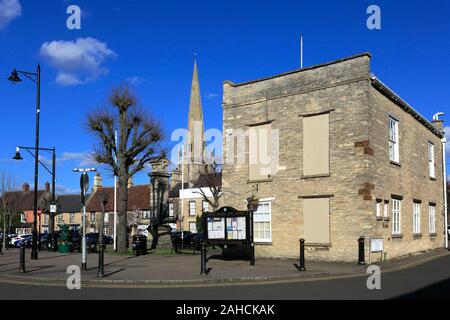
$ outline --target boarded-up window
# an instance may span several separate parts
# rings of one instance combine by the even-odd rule
[[[329,207],[329,198],[316,198],[314,199],[304,199],[304,207],[303,205],[304,213],[304,236],[306,243],[313,244],[330,244],[329,223],[330,216]]]
[[[255,126],[249,128],[249,180],[255,181],[256,180],[267,180],[271,174],[271,159],[272,149],[271,128],[271,124],[267,124],[263,125]]]
[[[306,176],[322,175],[330,173],[329,166],[329,114],[305,117],[303,121],[303,175]]]

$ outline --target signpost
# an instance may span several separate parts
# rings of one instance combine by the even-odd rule
[[[369,263],[370,265],[371,263],[371,254],[374,253],[381,253],[381,262],[383,262],[384,243],[384,239],[380,238],[371,238],[370,241]]]
[[[82,173],[80,179],[81,198],[81,202],[83,206],[82,225],[82,270],[87,270],[87,257],[86,234],[86,198],[89,188],[89,178],[88,173],[97,171],[95,169],[74,169],[74,172],[78,172]]]

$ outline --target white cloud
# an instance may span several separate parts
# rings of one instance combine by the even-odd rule
[[[96,39],[88,37],[89,38],[80,38],[74,41],[57,41],[47,42],[42,45],[40,49],[40,55],[47,59],[50,64],[57,69],[57,76],[55,82],[65,86],[70,86],[83,84],[97,79],[101,76],[105,75],[109,73],[109,69],[104,66],[105,59],[117,57],[115,52],[108,48],[107,44]]]
[[[71,189],[66,187],[62,185],[56,185],[56,194],[61,195],[78,194],[80,193],[80,190],[78,189]]]
[[[89,152],[63,152],[61,156],[56,158],[56,164],[59,166],[67,164],[71,164],[75,167],[93,167],[98,166],[98,163],[93,160]],[[52,164],[52,160],[46,156],[40,154],[39,160],[46,165],[50,169]]]
[[[22,12],[21,5],[19,1],[20,0],[0,0],[0,30],[8,26],[9,23],[16,18],[20,16]]]
[[[136,76],[134,77],[130,77],[126,79],[126,82],[132,86],[138,86],[146,82],[147,80],[147,79],[140,77],[136,77]]]

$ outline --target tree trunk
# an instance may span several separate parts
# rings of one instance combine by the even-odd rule
[[[127,222],[128,187],[127,189],[128,179],[125,174],[119,177],[118,196],[118,209],[117,213],[118,217],[117,236],[117,248],[119,252],[126,253],[128,247]]]

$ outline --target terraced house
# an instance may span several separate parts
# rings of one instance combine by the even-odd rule
[[[359,55],[258,80],[238,84],[228,81],[224,82],[223,113],[224,124],[223,173],[224,203],[244,210],[246,206],[245,199],[255,192],[261,202],[254,219],[256,255],[270,257],[298,257],[300,237],[306,239],[308,259],[335,261],[356,261],[358,257],[358,238],[365,236],[367,255],[372,238],[382,244],[383,255],[374,255],[373,259],[391,258],[444,246],[444,226],[443,123],[437,119],[431,123],[372,74],[370,69],[371,55],[366,53]]]

